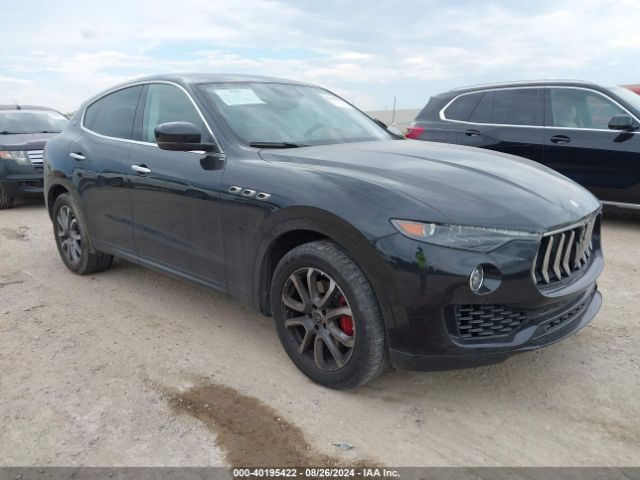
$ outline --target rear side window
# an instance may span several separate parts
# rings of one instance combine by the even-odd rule
[[[493,107],[494,91],[485,92],[482,98],[473,111],[469,120],[474,123],[492,123],[492,111]]]
[[[509,125],[538,126],[542,124],[542,115],[543,101],[542,90],[537,88],[525,89],[510,89],[498,90],[486,92],[471,114],[470,121],[474,123],[483,123],[503,125]]]
[[[454,100],[446,109],[444,113],[446,119],[452,120],[467,121],[472,112],[478,103],[483,93],[472,93],[463,95]]]
[[[83,124],[85,128],[99,134],[111,137],[126,139],[131,139],[136,109],[142,86],[136,86],[123,89],[107,95],[88,106],[85,112]]]
[[[541,125],[539,113],[542,107],[542,98],[540,89],[512,89],[510,90],[499,90],[495,91],[492,119],[492,123],[498,124],[519,125]]]

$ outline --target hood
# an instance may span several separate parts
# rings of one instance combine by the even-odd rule
[[[260,155],[268,162],[289,162],[294,166],[345,175],[402,192],[434,209],[450,219],[451,223],[515,229],[539,232],[574,222],[598,209],[601,203],[589,192],[571,180],[537,163],[519,157],[471,147],[409,140],[391,140],[385,141],[350,143],[279,150],[261,150]],[[414,220],[430,221],[430,218],[410,218]]]
[[[0,150],[43,150],[47,141],[57,135],[56,133],[34,133],[32,134],[18,134],[0,135]]]

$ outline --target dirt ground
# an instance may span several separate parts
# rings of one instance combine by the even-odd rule
[[[83,278],[68,272],[57,256],[49,220],[41,203],[28,203],[0,213],[0,465],[90,465],[94,466],[187,465],[222,465],[282,456],[283,460],[337,464],[368,462],[390,466],[564,466],[640,466],[640,221],[611,219],[604,222],[605,270],[600,283],[605,305],[593,323],[575,336],[545,349],[517,356],[500,365],[470,370],[435,373],[395,372],[356,392],[335,392],[313,384],[297,371],[281,348],[270,319],[215,293],[118,260],[108,272]],[[338,447],[342,442],[354,445],[349,451]],[[256,458],[256,451],[268,456]]]

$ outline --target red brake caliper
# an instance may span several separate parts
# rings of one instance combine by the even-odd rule
[[[353,320],[351,316],[347,315],[343,315],[339,317],[338,323],[341,329],[346,335],[351,336],[353,335]],[[340,296],[339,300],[339,304],[342,306],[348,305],[344,296]]]

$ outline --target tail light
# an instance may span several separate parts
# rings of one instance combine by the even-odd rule
[[[405,136],[410,139],[419,139],[422,134],[425,130],[425,128],[415,125],[409,125],[406,130]]]

